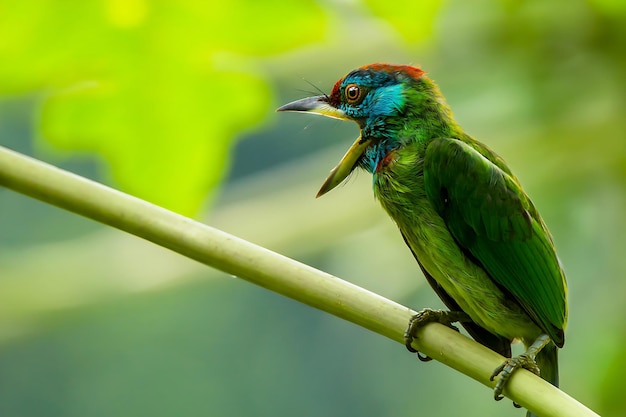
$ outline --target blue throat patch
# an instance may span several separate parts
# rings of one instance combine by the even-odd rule
[[[399,146],[395,136],[397,132],[394,130],[399,126],[395,123],[389,123],[388,118],[400,115],[404,107],[405,101],[405,97],[403,93],[404,86],[401,84],[396,84],[385,87],[381,87],[371,92],[359,107],[366,115],[362,129],[362,136],[367,137],[375,138],[379,140],[368,148],[362,158],[362,167],[372,174],[375,173],[378,166],[381,160],[386,157],[388,153]]]

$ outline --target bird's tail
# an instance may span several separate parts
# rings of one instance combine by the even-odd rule
[[[553,385],[557,387],[559,386],[558,366],[558,349],[553,342],[549,342],[536,356],[536,362],[541,371],[541,377]],[[537,417],[534,413],[528,412],[526,417]]]

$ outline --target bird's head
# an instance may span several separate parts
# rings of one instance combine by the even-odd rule
[[[361,134],[347,152],[339,163],[332,171],[318,193],[318,197],[331,190],[343,181],[356,167],[366,152],[382,140],[392,141],[394,132],[406,114],[410,92],[417,92],[415,87],[424,77],[424,72],[420,68],[404,65],[372,64],[354,70],[336,82],[330,94],[306,98],[289,103],[276,110],[280,112],[303,112],[317,114],[338,119],[355,121],[361,129]]]

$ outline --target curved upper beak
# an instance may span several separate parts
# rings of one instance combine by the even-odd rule
[[[322,96],[317,96],[305,98],[291,102],[282,106],[275,111],[279,112],[306,112],[343,120],[350,120],[343,111],[331,105],[327,96],[321,95]]]
[[[333,168],[318,193],[316,197],[319,197],[331,190],[341,183],[355,168],[359,160],[369,145],[370,141],[359,136],[340,161],[335,168]],[[301,112],[317,114],[342,120],[351,120],[345,112],[331,105],[327,96],[321,95],[297,100],[282,106],[275,111],[280,112]]]

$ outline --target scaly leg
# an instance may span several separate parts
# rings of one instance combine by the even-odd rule
[[[460,330],[451,324],[454,322],[467,322],[471,321],[470,317],[465,313],[461,311],[434,310],[426,308],[419,312],[410,319],[404,335],[405,343],[406,348],[412,353],[416,353],[419,359],[424,362],[432,360],[432,358],[421,354],[411,346],[417,330],[427,324],[427,323],[436,322],[443,324],[457,331]]]
[[[540,370],[535,361],[537,355],[550,341],[549,335],[541,334],[535,341],[524,353],[512,358],[506,360],[503,364],[496,368],[490,377],[492,382],[496,376],[501,375],[494,389],[494,398],[498,401],[503,398],[502,393],[504,387],[513,372],[519,368],[524,368],[532,372],[538,376],[540,375]]]

